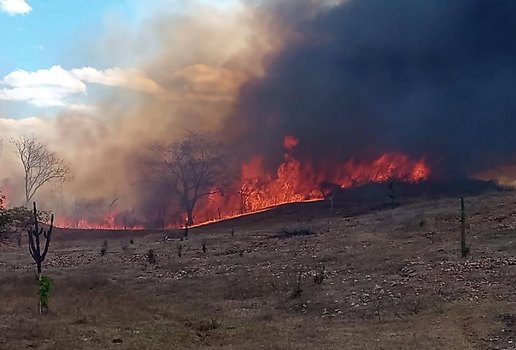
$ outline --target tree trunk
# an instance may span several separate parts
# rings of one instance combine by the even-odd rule
[[[193,217],[193,211],[192,209],[188,209],[187,212],[187,224],[188,226],[192,226],[194,224]]]

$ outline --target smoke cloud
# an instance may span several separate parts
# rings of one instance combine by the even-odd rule
[[[8,140],[19,136],[33,134],[70,163],[74,177],[62,186],[52,186],[42,190],[39,194],[46,206],[58,212],[71,212],[76,202],[115,203],[122,208],[138,207],[141,195],[138,182],[145,164],[139,161],[147,146],[154,142],[172,142],[189,130],[204,132],[217,131],[230,111],[242,83],[263,73],[262,59],[278,48],[282,41],[282,29],[261,5],[238,3],[220,7],[210,5],[203,1],[192,1],[173,11],[163,10],[152,12],[135,28],[117,18],[107,18],[105,32],[95,43],[87,40],[71,44],[70,54],[83,58],[84,66],[66,70],[58,66],[32,73],[19,70],[10,76],[21,78],[6,88],[38,84],[34,89],[44,88],[43,95],[48,96],[48,87],[59,83],[58,77],[50,76],[55,71],[80,85],[82,94],[87,96],[87,103],[73,103],[75,91],[69,92],[57,85],[59,102],[51,105],[64,105],[56,116],[27,118],[19,120],[10,119],[7,111],[0,112],[0,137],[5,145],[1,160],[0,191],[8,192],[11,205],[22,204],[22,168]],[[96,62],[113,62],[113,68],[96,69],[88,66]],[[35,95],[31,93],[27,100],[32,101]],[[11,99],[12,94],[3,98]]]
[[[281,153],[281,138],[286,134],[294,134],[300,138],[299,155],[317,161],[375,157],[385,152],[400,151],[416,157],[425,156],[432,165],[435,176],[474,175],[479,172],[514,160],[516,145],[513,138],[516,133],[516,43],[513,38],[516,28],[516,2],[509,0],[492,1],[486,0],[417,1],[405,0],[353,0],[323,8],[313,17],[297,23],[290,13],[275,9],[285,22],[294,24],[296,36],[276,55],[268,60],[264,75],[246,82],[242,89],[234,112],[227,122],[228,134],[246,145],[244,158],[258,149],[267,154]]]
[[[17,121],[0,114],[0,136],[4,141],[0,189],[8,188],[13,203],[21,198],[21,169],[9,146],[9,138],[34,133],[71,164],[73,179],[62,187],[52,187],[41,193],[50,208],[64,212],[72,211],[77,200],[116,205],[124,209],[141,207],[149,194],[140,190],[138,182],[145,164],[141,161],[146,145],[155,141],[172,142],[189,130],[219,132],[232,144],[235,153],[243,162],[258,154],[266,155],[264,164],[273,167],[283,160],[285,135],[295,135],[300,141],[293,151],[298,159],[309,160],[316,167],[352,159],[367,160],[389,152],[402,152],[417,159],[425,156],[435,177],[475,175],[500,166],[513,164],[516,148],[513,137],[516,133],[516,44],[513,38],[516,28],[516,2],[509,0],[419,0],[353,0],[243,1],[229,8],[208,6],[206,2],[192,1],[180,12],[157,11],[135,28],[117,19],[108,22],[104,35],[96,42],[80,43],[70,49],[71,53],[85,58],[84,67],[110,59],[120,63],[95,69],[77,67],[73,71],[88,87],[88,103],[67,105],[53,118],[36,117]],[[128,88],[137,83],[141,88]]]

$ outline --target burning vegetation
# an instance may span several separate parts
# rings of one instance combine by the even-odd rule
[[[95,112],[63,110],[56,119],[44,122],[33,120],[16,128],[1,119],[0,139],[10,137],[4,130],[31,132],[47,137],[49,152],[66,161],[59,171],[72,175],[65,184],[43,184],[40,190],[57,214],[56,226],[84,228],[159,228],[192,225],[244,214],[285,203],[325,199],[338,189],[395,181],[414,184],[428,179],[449,180],[465,177],[503,179],[509,184],[514,178],[515,135],[514,60],[516,49],[511,34],[516,29],[514,1],[459,0],[451,2],[393,0],[321,1],[296,1],[244,2],[231,14],[195,5],[180,14],[159,14],[136,31],[134,48],[119,55],[130,57],[150,47],[139,43],[148,42],[157,49],[142,58],[139,68],[155,88],[134,91],[118,90],[96,102]],[[0,180],[0,190],[8,196],[3,203],[14,207],[38,196],[24,191],[23,175],[19,162],[5,143],[2,159],[10,173]],[[103,42],[112,42],[113,32]],[[197,132],[184,135],[185,129]]]
[[[296,158],[295,151],[300,141],[292,135],[285,136],[283,144],[284,152],[283,160],[273,171],[266,168],[263,155],[258,155],[239,165],[239,176],[232,176],[230,162],[231,154],[224,153],[224,147],[204,135],[190,132],[180,141],[168,145],[156,143],[150,147],[145,162],[145,170],[141,175],[140,186],[144,200],[138,209],[130,211],[118,211],[115,200],[107,206],[100,203],[85,203],[77,209],[76,218],[60,218],[56,226],[89,229],[95,228],[114,229],[153,227],[158,228],[189,226],[255,212],[278,205],[295,202],[321,200],[330,195],[335,189],[355,187],[370,183],[385,183],[392,181],[415,183],[428,179],[431,170],[423,158],[414,160],[401,153],[386,153],[370,161],[349,160],[340,164],[332,164],[325,168],[317,168],[310,162],[303,162]],[[95,208],[103,208],[98,213],[94,214]]]

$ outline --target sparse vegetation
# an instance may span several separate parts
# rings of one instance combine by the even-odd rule
[[[170,348],[235,348],[247,350],[263,347],[301,349],[311,348],[341,349],[343,343],[357,349],[373,349],[380,343],[385,350],[412,349],[509,349],[516,306],[509,302],[512,290],[507,282],[512,266],[516,264],[514,249],[508,242],[513,239],[514,230],[503,225],[510,220],[498,220],[516,210],[512,195],[508,193],[500,197],[487,195],[468,202],[468,211],[477,213],[468,217],[468,237],[482,253],[465,259],[458,258],[458,207],[456,198],[403,205],[393,210],[377,210],[364,215],[331,217],[332,230],[324,235],[300,235],[289,239],[271,238],[271,234],[296,224],[285,220],[280,214],[259,220],[246,216],[239,221],[192,229],[192,240],[180,243],[181,230],[170,231],[175,242],[163,241],[161,233],[147,232],[134,238],[138,243],[123,251],[119,248],[129,244],[129,236],[108,232],[74,232],[73,236],[60,230],[53,233],[51,250],[44,265],[45,275],[51,276],[50,307],[51,315],[45,318],[45,333],[39,329],[35,298],[37,292],[32,270],[34,265],[27,264],[26,256],[10,246],[2,246],[0,257],[0,294],[3,298],[0,307],[4,328],[0,335],[0,345],[8,349],[41,348],[41,344],[49,344],[56,349],[90,349],[124,347],[159,349]],[[313,216],[309,231],[321,232],[328,226],[328,212],[325,204],[321,209],[322,217]],[[148,252],[154,249],[160,268],[149,265]],[[109,252],[101,257],[99,251],[104,240],[109,240]],[[432,230],[433,244],[429,245],[423,233]],[[229,237],[230,227],[236,227],[240,233],[233,238]],[[207,242],[207,254],[202,256],[202,241]],[[426,223],[422,231],[418,224],[423,217]],[[112,343],[115,339],[123,340],[122,344]]]

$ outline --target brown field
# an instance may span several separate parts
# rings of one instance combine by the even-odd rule
[[[466,198],[468,238],[472,253],[468,259],[459,258],[459,202],[457,197],[411,201],[393,209],[385,206],[353,213],[340,207],[331,215],[324,202],[285,207],[273,213],[247,217],[192,230],[188,240],[162,240],[166,233],[177,238],[179,233],[150,232],[56,231],[43,272],[53,280],[49,314],[38,315],[37,288],[33,264],[26,247],[2,246],[0,256],[0,349],[11,349],[349,349],[516,349],[516,295],[513,285],[516,279],[516,192],[496,192]],[[289,232],[299,229],[311,231],[312,235],[288,237],[282,234],[283,229]],[[148,252],[152,248],[156,254],[156,264],[148,263]],[[104,240],[108,240],[107,255],[99,254]]]

